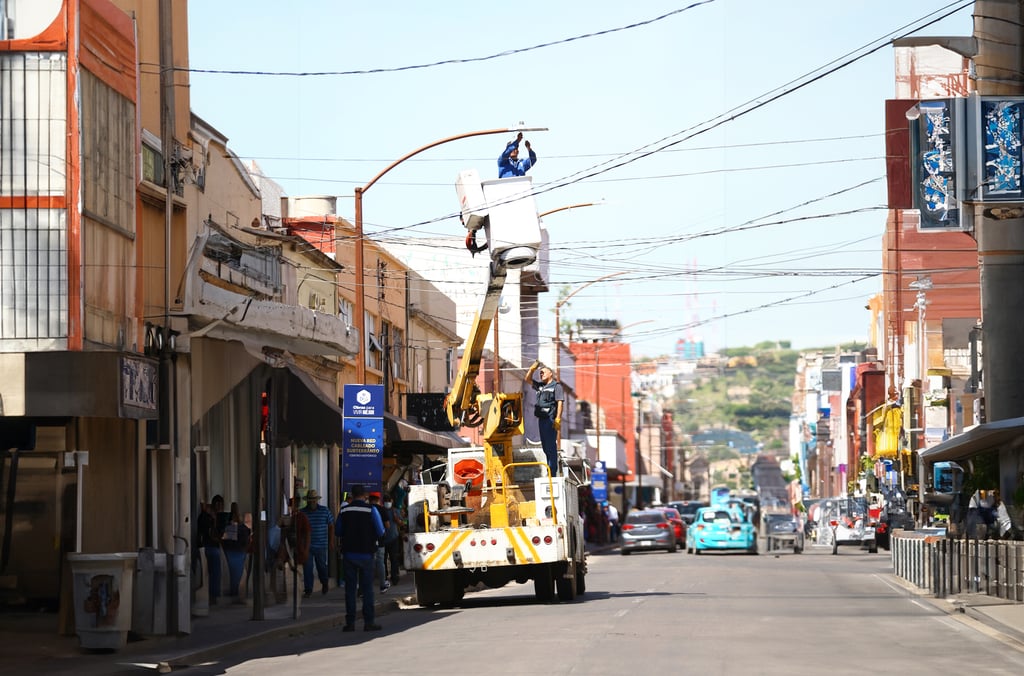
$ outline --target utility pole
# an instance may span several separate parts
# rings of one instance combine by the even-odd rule
[[[1024,313],[1024,202],[1000,203],[999,208],[979,203],[975,207],[975,236],[978,246],[984,343],[983,368],[985,404],[989,422],[1024,416],[1024,353],[1019,344],[1020,319]],[[1021,43],[1021,26],[1024,21],[1024,5],[1018,0],[976,0],[974,14],[974,36],[977,43],[977,54],[974,59],[976,90],[979,95],[1019,96],[1024,94],[1024,54]],[[1024,469],[1021,453],[1003,448],[999,452],[1000,490],[1003,496],[1013,495]]]

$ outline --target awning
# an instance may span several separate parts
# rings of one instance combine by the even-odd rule
[[[979,425],[967,431],[919,453],[920,461],[930,463],[963,460],[982,452],[993,450],[1009,444],[1018,443],[1024,439],[1024,416]]]
[[[343,423],[343,411],[316,383],[312,377],[296,365],[288,364],[278,372],[286,375],[282,380],[285,387],[279,388],[284,397],[279,397],[279,407],[280,423],[277,430],[278,440],[308,445],[342,445]]]
[[[436,453],[452,448],[470,447],[469,443],[453,432],[445,432],[433,431],[392,414],[384,412],[385,450],[416,452]]]

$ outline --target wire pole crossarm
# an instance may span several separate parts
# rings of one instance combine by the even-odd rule
[[[355,188],[354,194],[355,202],[354,230],[355,240],[355,308],[354,326],[359,334],[362,346],[356,358],[356,381],[360,384],[366,384],[366,356],[365,351],[367,343],[365,330],[364,240],[362,198],[364,193],[368,190],[382,177],[401,163],[429,149],[449,142],[477,136],[522,132],[547,131],[547,128],[521,128],[492,129],[469,132],[443,138],[411,151],[388,165],[363,186]]]

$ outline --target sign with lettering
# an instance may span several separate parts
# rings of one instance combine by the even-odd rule
[[[608,492],[607,473],[606,466],[604,461],[596,461],[591,475],[591,489],[594,500],[600,503],[608,500]]]
[[[382,488],[382,471],[384,440],[384,385],[356,385],[345,384],[344,389],[343,412],[342,477],[342,491],[348,493],[353,485],[362,484],[370,492],[380,492]]]

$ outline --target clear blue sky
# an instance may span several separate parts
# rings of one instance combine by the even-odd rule
[[[579,292],[562,311],[565,318],[609,318],[638,325],[623,332],[637,355],[669,354],[678,338],[702,339],[710,349],[789,339],[797,349],[866,340],[869,317],[863,305],[881,288],[881,241],[885,220],[883,101],[894,96],[893,50],[885,43],[961,5],[947,0],[800,0],[586,1],[494,3],[461,1],[348,3],[331,0],[190,2],[191,68],[270,73],[341,73],[329,75],[246,75],[192,72],[192,110],[228,137],[230,147],[244,159],[254,158],[290,195],[337,194],[339,215],[353,219],[352,193],[395,159],[432,141],[470,131],[514,126],[520,121],[550,131],[528,135],[541,160],[531,172],[539,211],[605,199],[605,205],[554,214],[544,219],[551,236],[551,291],[541,298],[541,333],[553,337],[557,292],[614,272],[624,273]],[[400,165],[365,194],[365,231],[374,238],[460,235],[454,177],[467,167],[496,178],[496,157],[513,134],[473,138],[442,145]],[[970,5],[917,35],[971,35]]]

